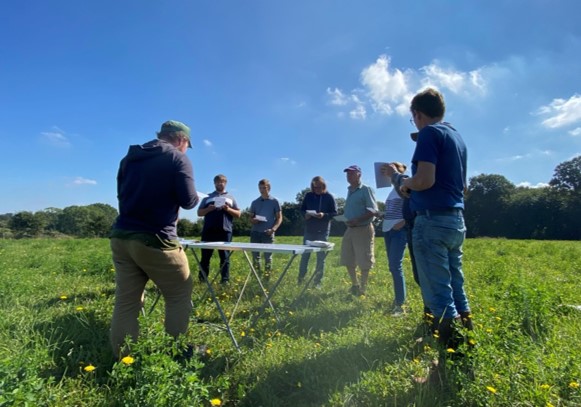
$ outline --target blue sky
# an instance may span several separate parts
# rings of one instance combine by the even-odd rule
[[[4,0],[0,5],[0,139],[5,150],[0,161],[0,213],[39,210],[100,202],[117,206],[115,180],[118,164],[130,144],[141,144],[153,138],[164,120],[182,120],[192,128],[193,149],[187,153],[193,162],[197,188],[204,193],[213,191],[212,177],[221,172],[229,178],[228,188],[243,209],[258,195],[257,182],[264,177],[272,181],[272,194],[282,201],[293,201],[314,175],[322,175],[336,197],[345,197],[347,185],[342,169],[354,163],[362,166],[364,182],[373,185],[373,162],[398,160],[408,164],[415,146],[410,140],[409,103],[414,93],[428,85],[436,86],[446,95],[447,119],[459,129],[469,148],[469,175],[500,173],[517,185],[539,186],[548,183],[557,164],[581,154],[581,4],[578,0],[442,1],[333,1],[325,0],[171,1],[93,1],[33,0],[20,2]],[[378,189],[376,198],[384,200],[389,190]],[[195,211],[182,211],[182,216],[195,218]]]

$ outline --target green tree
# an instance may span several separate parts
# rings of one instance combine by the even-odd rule
[[[12,216],[9,221],[9,227],[13,232],[15,237],[19,238],[28,237],[34,237],[40,235],[44,229],[44,225],[42,217],[36,216],[33,212],[24,211],[23,212],[19,212]]]
[[[477,176],[470,178],[465,207],[466,222],[469,236],[500,236],[502,226],[505,221],[505,217],[507,205],[507,200],[516,189],[515,185],[503,176],[495,174],[482,174]]]
[[[581,191],[581,155],[580,155],[572,159],[559,164],[555,169],[553,177],[548,184],[558,190],[565,191],[577,192]]]

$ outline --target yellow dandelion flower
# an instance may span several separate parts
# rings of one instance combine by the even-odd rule
[[[240,337],[245,337],[246,335],[246,334],[243,330],[240,335],[242,336]]]
[[[550,388],[550,385],[546,384],[542,384],[541,386],[540,384],[540,388],[545,390]]]
[[[413,361],[413,362],[417,364],[421,362],[420,361],[418,358],[414,358]]]
[[[90,364],[84,367],[84,371],[89,372],[89,373],[94,371],[96,368],[96,367]]]
[[[497,391],[494,387],[490,386],[486,386],[486,389],[490,392],[494,394],[498,393],[497,392]]]
[[[491,307],[489,307],[489,311],[491,312],[495,312],[497,310],[495,308]]]
[[[572,381],[574,382],[569,383],[569,388],[576,389],[577,389],[581,386],[580,385],[578,382]]]
[[[547,401],[546,407],[554,407],[554,405],[552,403],[548,402]]]
[[[476,340],[475,340],[471,338],[471,339],[468,340],[468,343],[473,346],[476,345]]]
[[[275,336],[276,335],[277,336],[281,336],[281,333],[280,332],[276,332]]]
[[[130,356],[127,356],[123,358],[120,361],[126,365],[130,365],[134,363],[134,358]]]
[[[292,311],[288,311],[288,313],[291,317],[293,314],[293,312]]]
[[[268,342],[267,344],[266,342],[266,347],[269,348],[271,348],[273,346],[272,342]]]
[[[494,318],[498,321],[501,321],[502,319],[502,318],[497,316],[497,317]]]
[[[318,342],[316,343],[315,344],[316,347],[320,347],[322,345]]]
[[[84,268],[82,271],[85,272],[88,270]]]
[[[115,269],[113,268],[110,269],[111,272],[115,272]]]
[[[455,350],[452,348],[448,348],[447,351],[447,353],[455,353]]]
[[[424,347],[424,351],[426,351],[426,352],[432,349],[431,348],[429,345],[425,345]]]
[[[208,355],[211,355],[212,354],[212,350],[209,348],[207,348],[205,353]]]
[[[211,400],[210,401],[211,406],[220,406],[222,405],[222,401],[218,398],[215,398]]]
[[[433,336],[433,337],[437,339],[438,337],[439,339],[439,337],[438,333],[434,333]]]
[[[65,295],[61,295],[59,298],[61,299],[59,300],[66,300],[69,298]]]
[[[487,329],[486,330],[487,333],[492,333],[492,329],[489,328]]]
[[[79,311],[83,311],[85,309],[81,306],[79,306],[75,308],[77,309],[75,310]]]

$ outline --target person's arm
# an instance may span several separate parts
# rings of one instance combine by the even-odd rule
[[[282,222],[282,212],[280,208],[280,206],[278,206],[278,210],[275,214],[275,222],[272,228],[266,230],[265,232],[269,235],[271,235],[275,233],[278,229]]]
[[[416,174],[412,177],[407,178],[403,181],[401,189],[403,193],[409,190],[418,191],[422,191],[430,188],[434,185],[435,181],[435,176],[436,168],[435,164],[429,162],[423,161],[419,161],[417,167]]]
[[[180,160],[178,165],[176,177],[174,178],[176,183],[175,186],[177,192],[178,202],[179,206],[185,209],[193,209],[198,204],[200,200],[196,191],[193,174],[193,169],[190,160],[184,155],[183,159]]]
[[[241,214],[241,212],[237,207],[231,206],[230,206],[226,203],[223,207],[223,209],[226,213],[235,218],[240,218]]]

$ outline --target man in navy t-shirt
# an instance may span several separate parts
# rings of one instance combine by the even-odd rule
[[[454,319],[461,319],[465,327],[472,329],[469,303],[464,288],[464,276],[462,270],[462,247],[466,232],[463,214],[467,171],[467,150],[464,142],[458,131],[449,124],[442,121],[445,113],[445,104],[442,94],[435,89],[429,88],[415,95],[411,103],[411,111],[414,123],[419,131],[416,148],[412,158],[412,177],[402,180],[400,190],[411,197],[410,205],[416,216],[413,231],[413,247],[423,298],[433,313],[435,323],[434,330],[438,331],[440,342],[446,346],[454,346]]]

